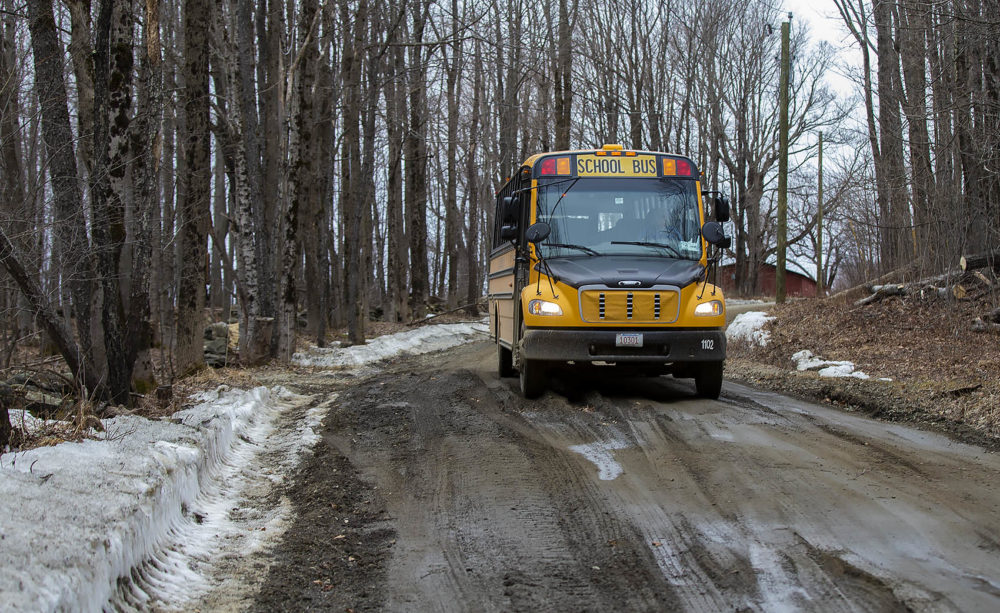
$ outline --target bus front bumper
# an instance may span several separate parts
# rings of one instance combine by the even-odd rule
[[[532,329],[528,328],[525,334],[522,347],[522,358],[532,360],[568,362],[660,363],[716,362],[724,360],[726,355],[726,340],[724,332],[720,329],[653,330],[649,329],[619,330],[596,330]],[[634,338],[619,339],[620,334],[641,334],[641,346],[620,346],[622,342],[635,341]]]

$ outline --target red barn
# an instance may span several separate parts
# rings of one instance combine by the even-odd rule
[[[785,282],[786,286],[786,295],[792,297],[816,297],[816,281],[802,274],[786,268]],[[774,296],[776,293],[775,283],[776,271],[776,266],[771,264],[761,264],[758,271],[759,295]],[[735,264],[719,266],[718,280],[726,294],[736,296],[737,292],[736,269]]]

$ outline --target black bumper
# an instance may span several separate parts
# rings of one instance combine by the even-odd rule
[[[726,355],[726,340],[724,332],[718,329],[692,330],[654,330],[528,329],[523,340],[523,357],[531,360],[589,362],[599,361],[621,363],[669,363],[714,362],[724,360]],[[616,347],[616,335],[623,332],[643,334],[643,347]]]

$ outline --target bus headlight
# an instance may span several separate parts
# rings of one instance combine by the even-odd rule
[[[721,301],[713,300],[714,301],[705,302],[697,305],[694,311],[695,316],[717,316],[722,314],[723,310]]]
[[[537,299],[529,301],[528,312],[533,315],[550,316],[558,316],[563,314],[561,307],[556,303]]]

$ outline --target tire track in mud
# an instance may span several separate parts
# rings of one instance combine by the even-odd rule
[[[383,397],[391,399],[407,389],[408,435],[394,440],[373,440],[362,446],[354,444],[347,453],[368,467],[375,481],[395,492],[388,503],[399,529],[399,542],[389,571],[388,610],[604,610],[625,607],[640,610],[668,609],[674,601],[650,554],[632,529],[595,503],[599,499],[564,450],[555,450],[519,433],[492,416],[503,412],[508,399],[502,391],[497,399],[470,370],[458,370],[377,381]],[[360,421],[372,409],[352,399]],[[387,446],[393,450],[376,459]]]
[[[934,547],[915,524],[916,536],[903,533],[884,555],[868,545],[858,554],[843,548],[841,542],[857,543],[851,532],[869,535],[872,543],[884,542],[905,521],[928,523],[916,499],[886,504],[869,493],[879,487],[897,489],[916,479],[915,490],[927,485],[919,452],[902,453],[864,433],[850,434],[835,426],[832,433],[791,411],[754,402],[710,403],[689,400],[683,382],[632,380],[624,385],[640,392],[606,391],[602,384],[565,385],[573,391],[564,407],[571,417],[557,417],[548,422],[532,414],[532,421],[557,445],[569,445],[564,419],[579,419],[580,405],[599,416],[590,421],[625,423],[635,447],[614,452],[624,468],[621,487],[609,490],[613,508],[658,543],[657,558],[687,610],[917,610],[938,611],[959,610],[950,598],[933,587],[936,573],[904,560],[909,543],[934,555]],[[990,596],[997,588],[974,574],[953,567],[954,579]],[[871,461],[884,466],[884,474],[864,476]],[[843,482],[860,478],[865,484],[845,488]],[[975,556],[969,562],[981,569],[990,566]],[[913,577],[922,575],[930,585],[921,585]],[[837,500],[837,489],[844,489],[845,499]],[[817,484],[815,476],[831,473]],[[984,602],[974,595],[965,602]],[[600,392],[591,399],[588,387]],[[589,436],[600,437],[599,428]]]

